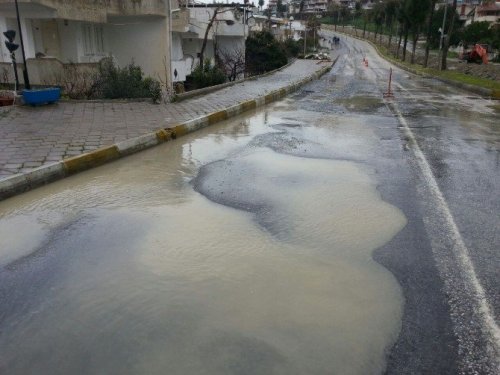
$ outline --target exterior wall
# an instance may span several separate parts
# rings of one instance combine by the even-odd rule
[[[174,32],[172,35],[172,42],[171,46],[172,56],[172,82],[181,82],[186,80],[186,76],[190,74],[192,70],[195,56],[189,56],[184,54],[182,41],[182,37],[181,33]],[[175,70],[178,73],[175,76]]]
[[[182,46],[184,57],[193,57],[193,68],[199,64],[199,53],[201,50],[203,40],[198,38],[182,38]],[[213,40],[208,40],[207,45],[205,49],[204,58],[208,59],[212,62],[214,62],[214,47]]]
[[[0,63],[3,62],[10,62],[10,54],[6,47],[4,43],[0,43]],[[4,17],[0,16],[0,31],[4,32],[3,31],[8,29],[7,25],[7,21],[6,17]]]
[[[45,9],[52,12],[51,18],[56,18],[79,21],[96,22],[102,23],[107,21],[107,16],[161,16],[165,17],[168,9],[164,0],[142,0],[138,1],[132,0],[95,0],[91,1],[87,0],[18,0],[20,4],[24,8],[23,3],[29,4],[29,8],[38,13],[34,15],[29,15],[25,14],[26,17],[41,17],[40,10]],[[14,0],[0,0],[0,10],[12,10],[14,2]]]
[[[23,15],[28,15],[32,18],[21,18],[26,55],[28,62],[30,80],[35,84],[43,84],[51,73],[47,66],[61,67],[63,63],[94,63],[106,56],[112,56],[121,67],[133,61],[142,68],[145,74],[170,83],[169,17],[164,16],[168,8],[166,0],[143,0],[139,2],[131,0],[102,0],[96,1],[80,0],[33,0],[28,4],[22,5]],[[0,30],[13,29],[17,31],[17,25],[12,6],[14,0],[0,0]],[[10,63],[10,56],[3,42],[0,45],[0,62]],[[35,59],[37,53],[60,60],[60,64],[50,64],[44,59]],[[21,50],[16,51],[17,62],[21,62]],[[48,76],[44,78],[36,78],[44,74]],[[89,48],[89,44],[93,46],[99,48]],[[132,17],[131,14],[140,14]],[[20,41],[18,36],[16,42]]]
[[[165,64],[170,59],[167,46],[167,35],[168,31],[165,19],[149,19],[145,23],[143,18],[130,18],[128,23],[123,25],[106,25],[106,31],[110,54],[116,59],[118,65],[123,66],[128,64],[133,61],[143,69],[144,73],[158,79],[159,78],[165,80],[166,69]]]
[[[239,38],[224,36],[217,36],[217,41],[218,49],[231,53],[232,52],[240,51],[244,51],[245,49],[245,41],[243,38]]]
[[[77,64],[72,66],[69,64],[62,64],[59,60],[51,58],[45,59],[31,59],[27,61],[30,80],[30,83],[34,85],[58,85],[63,83],[69,71],[73,68],[80,74],[91,74],[97,72],[97,64]],[[0,63],[0,83],[14,83],[14,72],[11,64],[7,63]],[[19,77],[21,83],[23,83],[22,72],[22,64],[19,64],[17,68]]]
[[[187,8],[189,15],[188,32],[177,32],[183,29],[182,11],[177,19],[182,21],[173,24],[176,30],[172,34],[172,74],[177,70],[177,77],[171,77],[175,81],[185,81],[186,78],[199,63],[199,57],[207,25],[214,11],[213,7],[196,7],[192,8]],[[217,16],[217,20],[208,34],[207,43],[203,57],[215,63],[214,38],[215,36],[217,43],[217,48],[228,52],[235,51],[244,51],[245,45],[245,36],[248,35],[248,27],[243,28],[242,17],[236,19],[231,8],[225,8],[228,10],[221,13]]]
[[[81,29],[82,23],[80,22],[71,21],[65,22],[61,20],[58,20],[58,25],[60,34],[61,50],[61,60],[64,62],[73,62],[77,63],[84,62],[78,57],[83,54],[82,41]]]

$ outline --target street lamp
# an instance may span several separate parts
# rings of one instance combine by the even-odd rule
[[[16,37],[16,32],[13,30],[7,30],[7,31],[3,33],[6,38],[5,44],[10,54],[13,65],[15,78],[16,87],[16,91],[18,87],[19,89],[19,79],[17,69],[17,64],[15,55],[15,51],[19,48],[18,44],[14,43],[15,35]]]
[[[18,27],[20,39],[22,55],[23,59],[24,66],[23,67],[23,75],[25,87],[25,89],[29,90],[31,89],[31,85],[30,85],[28,73],[26,61],[25,51],[22,32],[20,18],[19,11],[18,2],[19,1],[15,0],[15,4],[17,20]]]

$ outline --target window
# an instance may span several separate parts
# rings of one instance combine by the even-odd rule
[[[104,35],[103,26],[98,24],[83,24],[82,26],[84,55],[88,56],[91,55],[101,55],[105,54],[104,45]]]

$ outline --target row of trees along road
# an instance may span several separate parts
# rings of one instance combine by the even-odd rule
[[[431,40],[436,31],[433,27],[438,19],[443,20],[444,6],[435,12],[437,0],[383,0],[376,3],[372,9],[362,9],[362,3],[358,1],[353,11],[337,4],[332,4],[328,12],[335,26],[340,22],[344,24],[347,18],[351,17],[358,20],[362,19],[363,27],[363,37],[365,36],[367,24],[375,25],[375,38],[385,29],[389,35],[388,47],[390,48],[395,30],[397,30],[398,43],[397,57],[406,60],[408,42],[411,37],[412,47],[410,63],[414,63],[417,42],[421,35],[425,34],[427,40],[424,61],[424,67],[428,64]],[[442,45],[442,52],[440,62],[440,69],[445,70],[450,41],[456,29],[458,18],[456,14],[457,0],[453,0],[452,4],[448,6]]]

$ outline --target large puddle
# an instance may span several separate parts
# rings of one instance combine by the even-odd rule
[[[313,126],[317,115],[305,112],[295,115],[293,120],[258,112],[253,117],[216,127],[0,203],[0,373],[13,374],[366,374],[382,372],[385,354],[398,335],[402,310],[401,290],[391,274],[372,260],[371,252],[389,241],[406,223],[401,211],[381,200],[372,173],[359,163],[327,159],[328,130]]]

